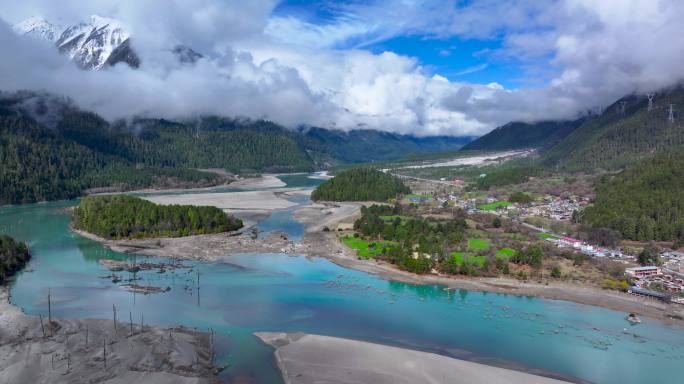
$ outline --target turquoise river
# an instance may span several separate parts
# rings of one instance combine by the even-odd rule
[[[649,319],[636,326],[628,326],[624,313],[562,301],[461,290],[446,290],[439,286],[417,286],[384,280],[368,274],[340,267],[324,259],[278,254],[249,254],[230,256],[213,263],[184,261],[183,267],[160,273],[156,270],[137,272],[138,284],[170,289],[162,294],[137,295],[124,289],[129,273],[120,273],[123,280],[117,283],[105,277],[112,274],[97,262],[103,258],[171,263],[168,259],[144,258],[116,253],[105,249],[99,244],[70,232],[65,208],[75,205],[76,200],[0,208],[0,231],[29,243],[33,258],[26,270],[15,278],[11,287],[12,302],[30,315],[47,314],[47,293],[51,289],[53,316],[83,318],[112,318],[112,304],[123,314],[131,312],[136,320],[142,314],[147,324],[166,325],[183,325],[216,332],[217,364],[228,366],[221,376],[227,383],[238,377],[255,383],[282,383],[270,350],[251,334],[257,331],[296,331],[359,339],[428,351],[480,362],[565,378],[577,382],[610,383],[676,383],[684,377],[684,331]],[[275,213],[258,224],[262,231],[283,230],[296,239],[303,234],[303,226],[292,218],[291,209]],[[291,186],[312,186],[317,182],[303,175],[281,177]],[[197,272],[200,276],[200,286],[197,290]]]

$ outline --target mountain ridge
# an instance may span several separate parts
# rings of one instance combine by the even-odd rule
[[[498,127],[486,134],[465,145],[461,150],[506,150],[515,149],[548,147],[552,146],[566,137],[584,121],[584,117],[579,119],[562,121],[544,121],[535,123],[515,122],[511,122]]]
[[[543,165],[556,167],[567,171],[606,170],[619,170],[652,155],[684,144],[684,127],[679,114],[675,111],[675,122],[668,121],[669,105],[684,106],[684,89],[681,85],[656,92],[650,110],[647,96],[634,94],[623,97],[607,107],[603,113],[587,120],[566,137],[543,154],[541,160]]]

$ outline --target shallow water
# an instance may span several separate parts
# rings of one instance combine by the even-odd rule
[[[184,268],[159,273],[155,270],[134,274],[118,273],[124,280],[116,284],[104,277],[112,274],[97,263],[102,257],[168,263],[167,259],[128,256],[106,250],[97,243],[71,233],[68,229],[68,217],[62,209],[76,202],[57,202],[0,209],[0,231],[29,242],[34,258],[12,284],[12,301],[30,314],[47,313],[47,289],[51,291],[54,316],[112,318],[112,304],[116,305],[119,318],[127,319],[130,311],[137,323],[142,313],[146,324],[173,325],[180,324],[205,330],[212,328],[217,334],[218,363],[230,365],[221,377],[247,376],[261,383],[280,383],[281,379],[272,361],[272,351],[251,335],[256,331],[300,331],[361,339],[431,351],[488,363],[525,369],[535,369],[597,383],[654,383],[679,382],[684,355],[684,332],[648,319],[638,326],[628,326],[623,313],[561,301],[461,290],[445,290],[438,286],[416,286],[383,280],[367,274],[342,268],[323,259],[275,254],[255,254],[231,256],[215,263],[183,262]],[[137,284],[171,288],[168,292],[150,295],[133,294],[125,289],[126,279],[139,278]]]

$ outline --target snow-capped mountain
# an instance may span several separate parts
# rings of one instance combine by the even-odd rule
[[[26,35],[47,40],[55,43],[60,37],[64,31],[65,28],[59,25],[53,24],[40,17],[32,17],[17,24],[13,27],[16,32]]]
[[[134,68],[139,66],[140,60],[131,46],[129,32],[116,20],[95,15],[90,18],[89,22],[66,27],[53,24],[41,18],[30,18],[15,25],[14,29],[18,33],[48,40],[54,42],[60,52],[66,54],[83,69],[98,69],[124,62]]]

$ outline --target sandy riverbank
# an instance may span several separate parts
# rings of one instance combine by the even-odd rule
[[[29,383],[35,384],[88,383],[124,384],[133,382],[155,384],[171,383],[186,384],[205,384],[217,382],[215,369],[212,365],[208,335],[183,328],[162,328],[134,325],[132,334],[129,323],[118,323],[115,331],[113,321],[89,319],[53,319],[53,335],[51,336],[47,317],[43,319],[44,327],[49,337],[44,337],[40,319],[34,316],[28,316],[9,302],[8,287],[0,287],[0,384]],[[105,346],[107,366],[104,365],[103,342]]]
[[[246,191],[244,192],[216,193],[203,193],[199,194],[195,193],[167,195],[158,195],[144,196],[143,198],[158,204],[168,205],[173,204],[204,206],[214,206],[224,210],[267,210],[284,209],[297,205],[276,194],[277,191]]]
[[[286,183],[284,182],[275,175],[265,174],[260,177],[252,178],[242,178],[235,181],[230,184],[230,187],[245,189],[277,188],[286,186]]]
[[[458,384],[463,383],[510,384],[515,383],[538,384],[566,383],[559,380],[517,371],[455,359],[435,354],[347,339],[297,333],[255,333],[266,344],[275,347],[275,357],[286,384],[343,383],[405,384],[426,383],[447,383]]]
[[[182,260],[190,260],[215,261],[222,257],[232,254],[249,253],[282,253],[293,254],[297,253],[297,245],[279,233],[271,233],[260,239],[255,239],[248,233],[233,234],[229,233],[224,233],[171,238],[161,238],[118,240],[108,240],[83,231],[71,229],[76,233],[82,236],[101,243],[106,247],[116,252],[145,256],[166,257]]]
[[[311,192],[300,189],[288,188],[280,188],[266,191],[223,192],[211,193],[193,193],[166,195],[155,195],[141,196],[142,198],[157,204],[168,205],[174,204],[218,207],[224,211],[243,220],[244,227],[248,228],[254,225],[260,220],[269,215],[272,211],[290,208],[298,204],[287,200],[287,196]]]

